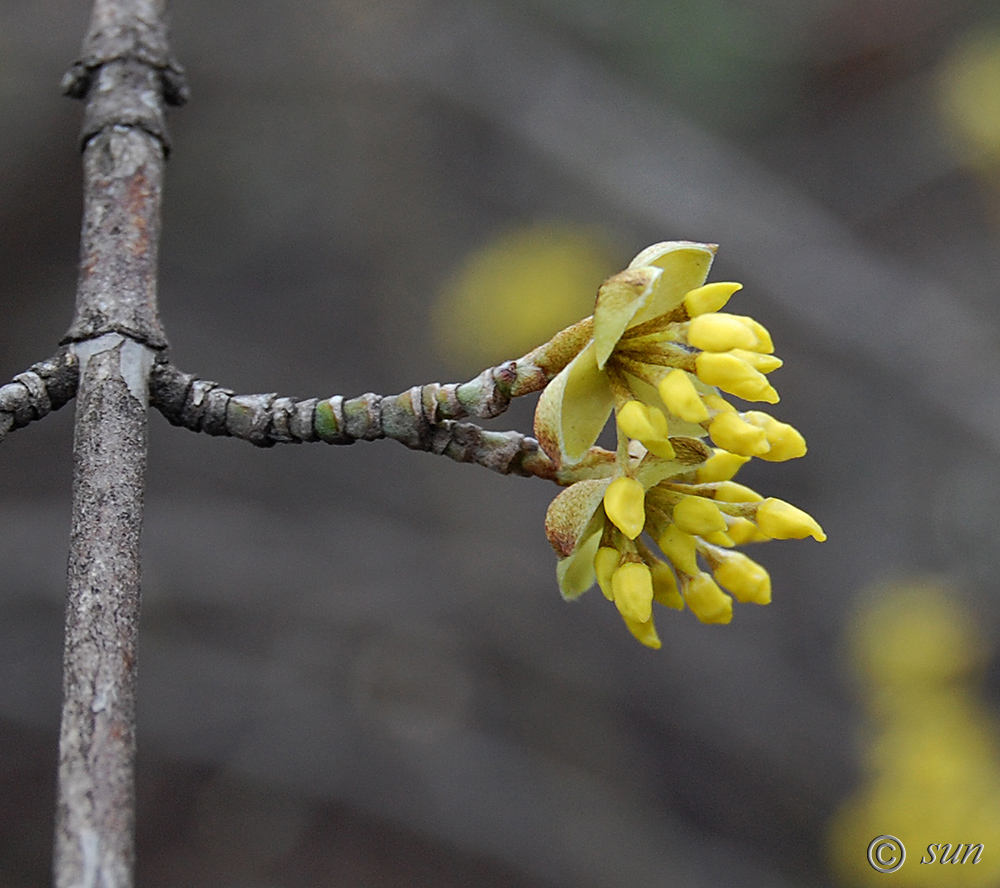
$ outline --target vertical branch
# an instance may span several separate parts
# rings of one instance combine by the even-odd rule
[[[156,279],[162,181],[167,142],[163,108],[165,100],[177,102],[184,96],[180,70],[168,58],[164,0],[96,0],[82,55],[63,83],[68,94],[87,100],[83,126],[84,202],[80,268],[74,318],[65,340],[77,356],[80,369],[74,441],[73,506],[69,565],[54,871],[57,888],[126,888],[133,884],[136,647],[140,596],[140,541],[146,458],[146,428],[149,371],[156,351],[167,345],[156,310]]]
[[[143,388],[142,352],[148,349],[113,333],[94,341],[94,352],[79,348],[82,372],[78,391],[74,451],[73,513],[69,564],[58,795],[54,867],[57,888],[132,885],[134,819],[135,701],[135,673],[140,581],[139,549],[146,450],[146,413]],[[136,357],[136,368],[130,370],[131,388],[121,368]]]

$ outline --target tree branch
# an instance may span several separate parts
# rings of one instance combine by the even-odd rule
[[[148,376],[156,350],[166,346],[156,304],[156,278],[163,169],[168,144],[163,109],[165,94],[176,102],[184,92],[179,70],[168,58],[164,0],[96,0],[80,59],[63,81],[68,94],[87,100],[83,126],[84,204],[80,268],[74,318],[64,341],[80,367],[74,445],[73,507],[69,564],[54,873],[58,888],[102,885],[129,888],[133,882],[136,646],[140,595],[140,540],[146,459]]]
[[[150,401],[172,424],[206,434],[237,437],[264,448],[279,443],[323,442],[344,445],[360,440],[390,438],[416,450],[443,455],[460,462],[474,463],[500,473],[539,477],[558,481],[557,467],[541,449],[535,439],[514,431],[494,432],[455,419],[472,414],[486,418],[501,414],[511,398],[502,392],[513,377],[514,361],[485,371],[467,384],[432,384],[414,387],[398,395],[385,396],[369,393],[349,400],[339,396],[297,400],[272,393],[241,395],[219,385],[182,372],[166,361],[157,361],[150,376]]]
[[[78,361],[72,350],[64,347],[48,360],[34,364],[26,371],[15,376],[12,382],[0,387],[0,443],[8,432],[25,426],[64,406],[76,393],[78,381]]]
[[[516,431],[494,432],[458,420],[471,415],[489,419],[505,413],[512,399],[541,390],[574,358],[592,336],[593,320],[589,317],[557,333],[552,339],[518,359],[486,369],[465,384],[426,384],[389,397],[370,393],[351,399],[338,395],[323,399],[296,400],[271,394],[237,395],[234,391],[178,370],[161,354],[153,368],[150,383],[150,401],[172,424],[208,434],[238,437],[259,446],[320,441],[332,444],[351,444],[358,440],[394,439],[412,449],[447,456],[457,461],[475,463],[501,473],[540,477],[566,484],[591,472],[604,476],[614,455],[595,447],[588,458],[573,467],[571,479],[542,451],[537,441]]]

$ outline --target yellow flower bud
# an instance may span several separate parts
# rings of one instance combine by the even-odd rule
[[[617,421],[620,428],[627,436],[640,440],[665,435],[667,431],[666,419],[659,411],[655,413],[638,400],[633,399],[628,401],[618,412]]]
[[[656,561],[651,568],[654,600],[660,604],[681,611],[684,607],[683,598],[679,591],[675,575],[668,565],[660,561]]]
[[[605,511],[609,519],[630,539],[635,539],[642,531],[645,521],[644,501],[645,493],[640,482],[630,477],[621,477],[612,481],[605,492],[603,500]]]
[[[697,481],[704,483],[727,481],[733,477],[741,466],[749,461],[749,457],[739,455],[720,448],[715,448],[712,456],[697,469]],[[717,500],[724,498],[717,496]]]
[[[733,294],[742,288],[742,284],[731,282],[714,282],[691,290],[684,296],[684,304],[690,318],[720,310],[729,300]]]
[[[702,352],[697,357],[695,362],[697,377],[707,384],[716,386],[724,391],[750,401],[764,401],[768,403],[778,403],[779,396],[763,374],[738,357],[727,352]]]
[[[735,545],[742,545],[751,542],[762,542],[771,538],[762,533],[754,523],[745,518],[740,517],[738,518],[729,518],[728,525],[727,534]]]
[[[657,634],[652,616],[647,621],[640,623],[623,616],[623,619],[627,627],[634,637],[644,645],[653,649],[660,649],[662,644]]]
[[[728,548],[732,548],[735,544],[725,531],[716,531],[702,536],[704,540],[717,546]]]
[[[612,586],[615,604],[623,616],[638,623],[644,623],[651,619],[652,612],[653,590],[652,574],[648,566],[639,562],[627,562],[617,568],[612,575]]]
[[[755,502],[762,501],[764,497],[747,486],[731,481],[725,481],[716,488],[715,495],[716,500],[732,503]]]
[[[727,412],[736,413],[737,411],[735,407],[719,395],[714,394],[707,394],[703,396],[703,401],[710,410],[720,412]]]
[[[714,442],[724,449],[743,456],[760,456],[768,452],[770,448],[764,430],[743,421],[735,412],[719,413],[712,421],[708,430]]]
[[[599,586],[608,600],[613,600],[612,581],[612,574],[619,565],[621,555],[617,549],[610,547],[602,547],[597,550],[594,559],[594,569]]]
[[[770,354],[774,352],[773,342],[769,332],[765,327],[753,318],[746,316],[736,316],[752,330],[758,339],[758,346],[751,350],[766,354]]]
[[[770,461],[783,461],[803,456],[807,451],[806,443],[802,435],[791,425],[777,420],[762,411],[749,411],[741,415],[744,420],[764,430],[770,447],[769,452],[760,458]]]
[[[719,531],[725,531],[727,526],[724,518],[716,505],[712,501],[700,496],[685,496],[674,506],[672,515],[674,523],[683,531],[689,534],[702,536]]]
[[[696,559],[696,546],[694,537],[684,532],[674,524],[670,524],[657,540],[660,549],[680,571],[689,575],[696,575],[699,571]]]
[[[688,343],[696,348],[711,352],[723,352],[736,348],[752,351],[758,348],[760,344],[754,331],[737,316],[721,313],[707,313],[694,318],[689,322],[687,336]]]
[[[765,354],[758,352],[737,348],[733,348],[730,353],[747,363],[755,369],[764,374],[767,374],[779,368],[783,365],[783,361],[772,354]]]
[[[705,623],[716,623],[727,624],[732,620],[732,598],[721,590],[714,580],[707,573],[702,572],[682,583],[684,596],[686,603],[699,620]]]
[[[685,421],[695,423],[700,423],[709,419],[709,413],[689,374],[682,369],[674,369],[659,383],[658,390],[661,398],[671,413]]]
[[[760,565],[742,553],[736,552],[718,553],[718,562],[713,569],[715,580],[732,593],[738,602],[765,605],[771,602],[771,582],[768,572]]]
[[[802,539],[810,535],[818,541],[825,541],[827,537],[819,524],[806,512],[782,500],[775,498],[768,498],[762,502],[757,510],[756,519],[759,529],[769,537],[776,539]]]
[[[668,427],[666,418],[661,410],[646,405],[637,400],[630,400],[617,412],[617,425],[626,436],[638,440],[651,452],[664,459],[671,459],[676,455],[668,439]]]

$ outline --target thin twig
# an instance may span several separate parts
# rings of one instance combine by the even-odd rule
[[[486,371],[469,384],[417,386],[399,395],[383,396],[370,393],[348,400],[341,396],[297,400],[272,393],[240,395],[215,383],[186,374],[164,361],[154,365],[150,380],[150,401],[172,424],[208,434],[237,437],[264,448],[279,443],[304,443],[321,441],[332,444],[351,444],[358,440],[394,439],[413,449],[443,455],[457,461],[474,463],[498,472],[556,480],[556,466],[541,450],[536,440],[515,431],[494,432],[451,418],[469,415],[466,406],[478,407],[477,415],[493,416],[507,401],[491,398],[493,371]],[[457,395],[464,389],[466,407]],[[473,396],[471,388],[479,387],[480,395]]]
[[[78,361],[71,348],[63,347],[52,358],[34,364],[26,371],[15,376],[12,382],[0,387],[0,443],[8,432],[21,428],[46,416],[49,412],[59,409],[75,396],[78,382]]]
[[[412,449],[442,455],[460,462],[474,463],[500,473],[543,478],[562,485],[588,477],[606,477],[612,469],[615,454],[594,446],[586,458],[564,470],[541,450],[538,440],[516,431],[492,431],[456,419],[470,415],[492,417],[510,400],[496,393],[517,376],[515,369],[520,362],[510,362],[484,371],[472,381],[460,384],[416,386],[400,394],[386,396],[370,393],[348,399],[340,395],[324,398],[293,399],[272,393],[240,395],[215,383],[182,372],[161,356],[150,375],[150,401],[172,424],[205,434],[236,437],[265,448],[280,443],[321,442],[344,445],[360,440],[393,439]]]
[[[150,383],[150,401],[172,424],[208,434],[238,437],[265,448],[278,443],[324,442],[345,445],[360,440],[394,439],[412,449],[446,456],[457,461],[474,463],[504,474],[540,477],[563,484],[592,474],[606,476],[614,456],[598,448],[566,473],[542,450],[537,440],[515,431],[496,432],[456,420],[471,416],[490,419],[505,413],[512,399],[541,390],[570,362],[592,336],[593,318],[587,318],[556,334],[552,339],[518,359],[487,368],[469,382],[416,386],[400,394],[387,396],[370,393],[346,400],[342,395],[298,400],[271,393],[244,395],[176,369],[162,353],[153,368]]]

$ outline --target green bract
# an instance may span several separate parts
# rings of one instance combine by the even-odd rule
[[[617,401],[635,399],[660,410],[665,406],[654,388],[674,367],[662,363],[670,357],[682,365],[689,357],[684,347],[661,337],[654,345],[641,327],[648,322],[668,316],[681,305],[686,294],[704,284],[716,250],[716,246],[679,241],[661,243],[643,250],[624,271],[608,279],[599,291],[593,321],[593,338],[542,392],[535,416],[535,432],[544,450],[559,462],[577,462],[593,446]],[[676,419],[670,426],[672,435],[704,436],[704,429]]]

